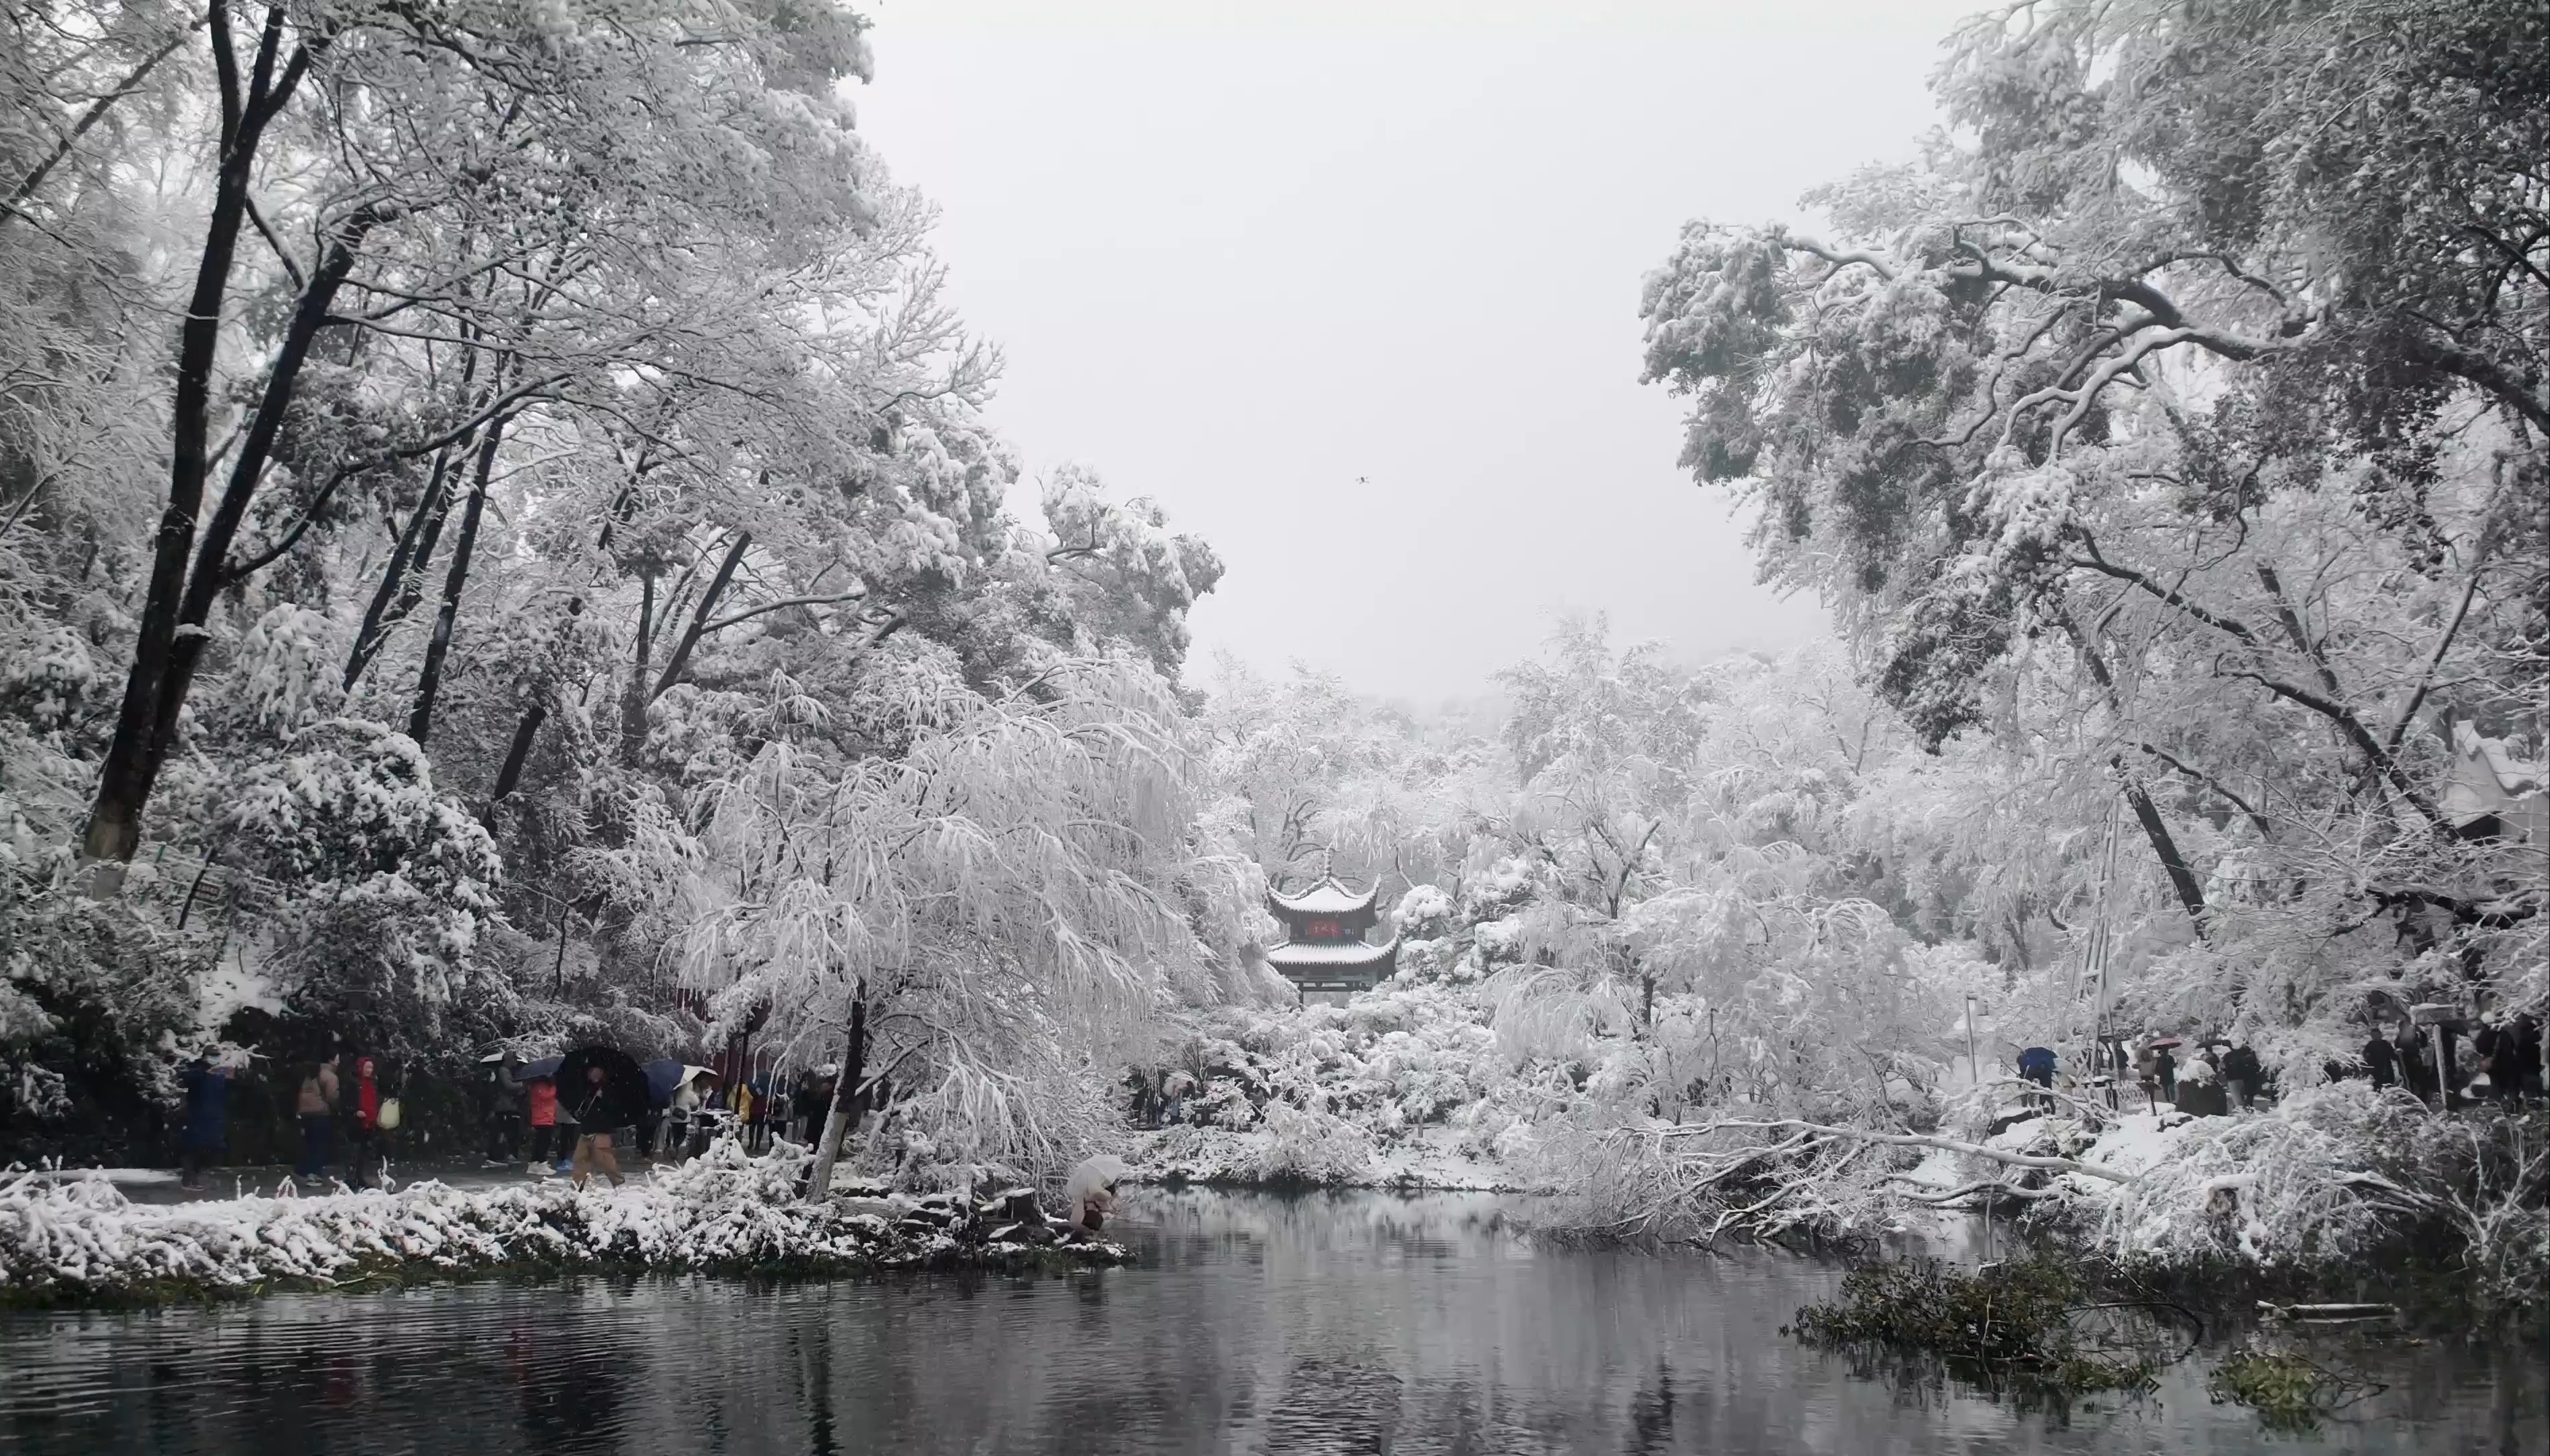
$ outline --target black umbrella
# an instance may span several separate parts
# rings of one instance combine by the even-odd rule
[[[575,1113],[580,1130],[590,1134],[636,1123],[651,1107],[646,1076],[638,1062],[626,1053],[606,1046],[588,1046],[572,1050],[564,1056],[555,1076],[561,1107]],[[582,1115],[588,1096],[588,1068],[602,1068],[605,1107],[595,1117]]]

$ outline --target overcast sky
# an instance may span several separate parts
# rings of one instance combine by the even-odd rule
[[[1948,30],[1975,0],[1541,0],[1222,3],[1200,0],[870,0],[877,77],[859,96],[861,124],[898,175],[935,199],[956,302],[1009,360],[993,415],[1033,475],[1070,460],[1097,470],[1120,498],[1146,494],[1221,551],[1229,574],[1195,614],[1199,676],[1216,648],[1273,670],[1298,657],[1362,691],[1425,705],[1479,691],[1492,671],[1536,651],[1558,611],[1607,611],[1620,639],[1659,637],[1685,658],[1798,642],[1823,630],[1820,610],[1759,588],[1726,495],[1700,490],[1677,466],[1680,401],[1639,382],[1638,285],[1689,218],[1740,223],[1798,216],[1798,194],[1870,161],[1902,160],[1936,118],[1923,85]]]

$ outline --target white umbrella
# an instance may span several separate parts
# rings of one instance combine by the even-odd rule
[[[1076,1213],[1089,1195],[1104,1190],[1112,1190],[1115,1184],[1129,1172],[1128,1165],[1118,1156],[1111,1154],[1099,1154],[1084,1160],[1076,1166],[1066,1186],[1066,1205]]]

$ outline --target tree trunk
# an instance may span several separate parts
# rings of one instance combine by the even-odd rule
[[[2125,796],[2189,916],[2200,940],[2207,939],[2206,917],[2207,905],[2200,882],[2175,843],[2174,837],[2150,796],[2127,768],[2120,753],[2111,755],[2110,764],[2119,780]]]
[[[188,571],[209,469],[209,408],[224,306],[262,130],[288,99],[306,69],[307,52],[297,51],[278,77],[272,68],[285,21],[281,8],[270,10],[245,96],[232,49],[227,6],[207,11],[224,121],[215,189],[193,290],[181,328],[172,403],[172,438],[168,498],[158,529],[131,667],[82,844],[83,856],[111,867],[91,876],[90,893],[110,897],[122,887],[122,868],[138,847],[142,821],[164,751],[163,724],[172,729],[183,689],[171,690],[170,675],[181,641],[182,610],[189,593]],[[278,358],[267,392],[288,391],[299,361]],[[227,538],[212,559],[218,577]],[[301,333],[303,314],[296,314],[293,330]]]
[[[383,645],[389,628],[407,619],[422,597],[423,584],[451,504],[450,463],[455,450],[465,457],[477,437],[474,428],[435,452],[428,485],[369,606],[346,666],[343,686],[349,692]],[[501,364],[483,395],[471,392],[481,355],[473,345],[463,359],[458,395],[474,414],[492,404],[501,392],[507,376]],[[481,336],[477,327],[464,325],[460,336],[472,345]]]
[[[641,573],[641,597],[639,618],[635,634],[634,660],[630,678],[623,694],[621,738],[618,755],[625,766],[636,766],[646,735],[646,684],[653,632],[656,577],[649,571]]]
[[[220,594],[245,579],[245,571],[233,571],[229,551],[246,518],[315,340],[326,326],[334,298],[355,263],[355,248],[380,218],[367,211],[341,224],[327,253],[304,292],[270,371],[257,412],[244,440],[222,497],[204,531],[180,613],[180,633],[171,654],[152,749],[152,774],[172,745],[179,714],[209,635],[184,629],[204,627]]]
[[[491,804],[501,803],[513,793],[517,787],[530,752],[548,711],[545,703],[535,703],[525,714],[519,724],[491,794]]]
[[[427,742],[460,599],[464,591],[483,515],[489,482],[504,431],[504,417],[490,421],[481,439],[473,471],[472,487],[447,574],[441,602],[420,676],[416,701],[408,726],[409,736],[421,746]]]
[[[401,534],[381,581],[369,603],[342,678],[341,687],[350,692],[385,642],[389,629],[406,618],[422,595],[422,584],[450,505],[449,447],[436,452],[427,487],[409,524]],[[465,450],[470,440],[465,437],[458,447]]]
[[[2121,752],[2110,755],[2110,764],[2143,831],[2191,919],[2198,939],[2207,940],[2206,904],[2201,885],[2177,845],[2155,803],[2126,765]],[[2121,720],[2124,711],[2116,684],[2101,653],[2065,609],[2061,616],[2068,634],[2084,663],[2109,703],[2111,709]]]
[[[550,672],[543,668],[534,682],[534,700],[520,722],[490,796],[490,809],[510,796],[518,786],[530,752],[548,712],[547,697],[556,689]],[[567,610],[568,618],[580,617],[583,606],[581,597],[570,600]]]
[[[751,540],[750,532],[739,532],[696,607],[691,622],[667,658],[663,672],[647,696],[649,702],[659,697],[675,683],[686,668],[697,643],[708,628],[715,608],[727,590]]]
[[[809,1182],[809,1200],[820,1200],[827,1196],[839,1152],[860,1111],[859,1085],[863,1077],[865,1030],[864,981],[859,981],[854,992],[848,1049],[841,1076],[835,1081],[833,1098]]]

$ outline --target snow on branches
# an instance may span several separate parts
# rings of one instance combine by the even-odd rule
[[[683,972],[729,1022],[767,1007],[781,1043],[811,1062],[846,1027],[852,998],[869,998],[870,1071],[910,1088],[905,1115],[977,1157],[1045,1168],[1078,1158],[1094,1134],[1089,1067],[1131,1057],[1146,1020],[1167,1006],[1215,999],[1217,967],[1233,963],[1238,947],[1200,942],[1195,920],[1222,882],[1192,836],[1197,793],[1193,747],[1166,685],[1135,661],[1059,659],[1033,683],[994,698],[938,676],[915,676],[906,715],[916,729],[904,754],[844,759],[799,737],[775,736],[715,790],[690,865]]]

